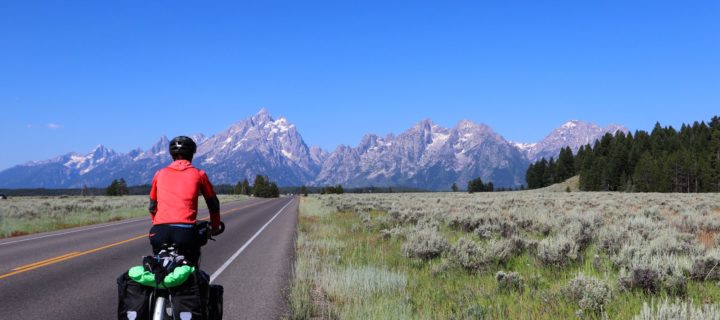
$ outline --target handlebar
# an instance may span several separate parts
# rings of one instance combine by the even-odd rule
[[[204,221],[200,223],[201,229],[201,234],[203,233],[207,235],[208,240],[212,240],[215,241],[214,237],[213,239],[212,228],[211,223],[207,221]],[[222,234],[225,230],[225,226],[224,222],[220,221],[220,227],[218,233],[214,235],[216,236]]]
[[[215,235],[218,235],[222,234],[225,230],[225,226],[224,222],[221,221],[220,223],[220,227],[218,233]]]

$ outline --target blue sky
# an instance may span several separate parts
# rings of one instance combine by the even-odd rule
[[[656,121],[672,125],[709,118],[720,113],[720,2],[716,1],[337,1],[264,1],[253,3],[234,1],[4,1],[0,2],[0,135],[4,141],[0,170],[31,160],[40,160],[73,151],[85,153],[99,143],[124,153],[136,147],[148,148],[162,135],[201,133],[214,134],[266,107],[275,117],[285,116],[298,127],[306,142],[332,151],[338,144],[356,145],[364,133],[400,133],[421,119],[431,118],[443,126],[454,126],[461,118],[486,123],[509,140],[534,142],[570,118],[605,124],[618,123],[634,129],[649,129]]]

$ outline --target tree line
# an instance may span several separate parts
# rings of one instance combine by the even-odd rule
[[[251,195],[257,197],[268,198],[279,197],[280,191],[276,183],[271,181],[267,176],[257,175],[252,186],[251,186],[246,178],[242,181],[237,183],[234,189],[234,194]]]
[[[324,187],[320,190],[320,194],[344,194],[345,192],[343,187],[341,187],[343,186],[339,184],[335,186],[330,186]]]
[[[121,196],[129,194],[129,190],[127,184],[123,178],[119,179],[114,179],[111,183],[106,189],[106,195],[111,196]],[[81,195],[85,196],[89,195],[89,190],[86,185],[82,188]]]
[[[569,147],[563,149],[557,159],[542,159],[530,165],[525,174],[529,189],[539,188],[563,181],[575,175],[580,175],[580,189],[586,191],[668,192],[720,192],[720,118],[715,116],[708,122],[695,122],[691,125],[683,124],[678,131],[670,125],[664,127],[657,123],[651,132],[639,130],[634,133],[617,132],[613,135],[608,133],[591,145],[581,146],[577,153],[573,155]]]
[[[492,182],[490,182],[484,183],[480,177],[468,181],[468,184],[467,189],[468,193],[481,192],[493,192],[494,190],[494,186]],[[454,183],[452,189],[452,190],[457,192],[457,187]]]
[[[545,187],[557,183],[562,182],[576,175],[578,173],[576,159],[570,147],[561,148],[557,161],[552,156],[549,161],[543,158],[535,163],[530,165],[526,172],[526,180],[529,189],[535,189]],[[585,151],[585,146],[581,146],[581,151],[578,151],[578,156]]]

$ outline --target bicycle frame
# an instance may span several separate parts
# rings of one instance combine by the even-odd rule
[[[150,297],[150,304],[152,311],[152,320],[167,320],[171,319],[176,320],[185,320],[190,319],[192,315],[185,316],[185,312],[183,312],[179,315],[180,319],[175,319],[172,304],[170,301],[171,295],[169,290],[159,288],[154,290],[153,294]],[[209,223],[204,223],[205,233],[208,237],[208,240],[215,240],[210,233]],[[169,246],[171,256],[172,255],[177,255],[174,245]],[[219,234],[225,231],[225,225],[221,221],[220,231]],[[199,269],[200,261],[202,256],[199,256],[198,267]]]

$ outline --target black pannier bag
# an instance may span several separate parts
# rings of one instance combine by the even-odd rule
[[[130,279],[126,271],[117,279],[118,289],[118,320],[146,320],[150,319],[151,313],[149,303],[149,298],[152,291],[152,288],[144,286]]]
[[[224,290],[223,286],[211,284],[209,288],[209,302],[208,306],[209,316],[209,320],[222,320],[223,314],[223,296]]]
[[[170,298],[173,310],[174,319],[207,320],[207,302],[209,298],[209,282],[203,271],[193,273],[182,285],[170,289]]]

